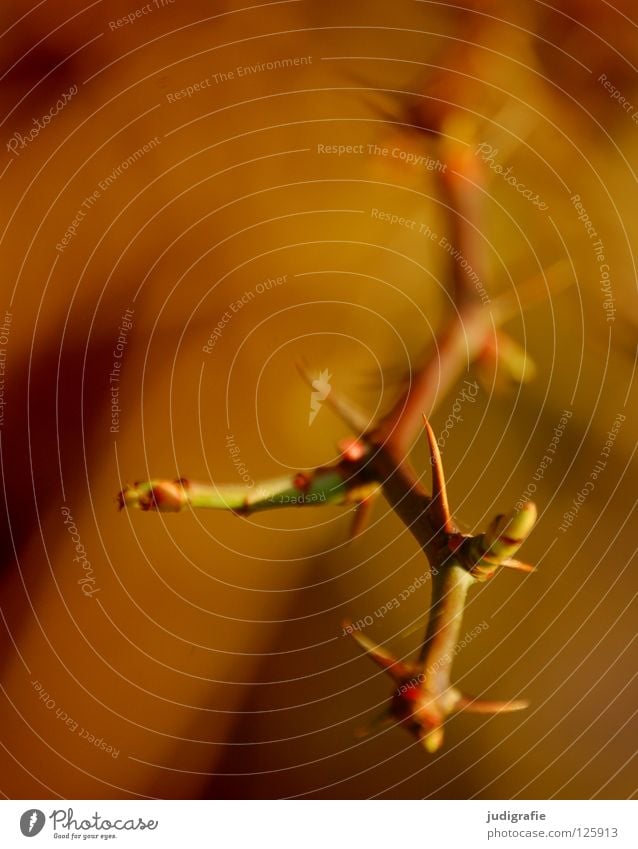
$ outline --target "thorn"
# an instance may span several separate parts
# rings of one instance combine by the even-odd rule
[[[526,700],[511,700],[507,701],[487,700],[482,700],[466,696],[460,696],[456,710],[460,711],[464,710],[470,713],[495,714],[513,712],[525,709],[529,707],[529,702]]]
[[[424,413],[423,419],[429,446],[432,466],[432,495],[430,511],[435,521],[435,526],[440,526],[448,534],[452,534],[454,530],[451,514],[449,508],[444,474],[440,452],[434,433]]]
[[[350,531],[349,542],[353,541],[364,531],[368,524],[373,511],[376,496],[368,496],[357,503],[354,510],[354,515]]]
[[[512,558],[503,561],[501,565],[505,567],[511,568],[525,573],[531,573],[536,571],[536,567],[533,566]]]
[[[363,434],[369,429],[370,423],[369,419],[348,399],[331,389],[324,402],[333,409],[354,433]],[[302,377],[309,385],[312,388],[313,381],[306,365],[300,358],[296,362],[297,368]]]
[[[413,672],[411,668],[407,665],[393,657],[390,653],[374,643],[359,631],[354,630],[352,623],[344,619],[343,626],[344,631],[350,635],[355,641],[363,652],[369,656],[372,660],[392,677],[395,682],[400,682],[410,677]]]

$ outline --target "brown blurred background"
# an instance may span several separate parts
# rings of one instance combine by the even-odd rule
[[[12,798],[258,797],[626,798],[636,789],[635,648],[635,470],[636,216],[638,24],[630,1],[549,4],[293,1],[249,7],[229,2],[5,2],[0,10],[2,97],[1,214],[3,361],[1,444],[3,482],[0,792]],[[350,518],[337,508],[275,511],[247,519],[216,511],[169,515],[118,513],[115,496],[125,482],[156,475],[241,483],[225,441],[231,433],[251,481],[329,462],[346,430],[327,407],[308,425],[310,394],[294,368],[300,355],[371,412],[386,409],[432,340],[448,305],[450,255],[411,229],[373,219],[376,208],[447,231],[436,172],[389,155],[367,155],[367,144],[438,158],[441,143],[422,128],[442,110],[451,111],[465,135],[498,149],[498,161],[548,204],[542,212],[491,170],[479,229],[490,261],[485,287],[491,299],[560,262],[552,281],[574,284],[514,317],[507,327],[537,365],[535,381],[496,392],[490,375],[446,440],[444,455],[456,517],[469,530],[514,505],[535,475],[565,408],[574,412],[535,494],[542,518],[523,554],[540,569],[529,578],[507,573],[473,594],[463,628],[488,624],[456,659],[455,676],[470,693],[530,698],[530,711],[503,717],[458,716],[447,723],[445,748],[431,758],[400,729],[359,740],[354,732],[383,709],[388,683],[341,633],[341,619],[374,618],[366,633],[405,656],[420,638],[399,633],[426,614],[427,588],[384,617],[373,614],[425,572],[414,541],[382,501],[366,534],[347,545]],[[600,261],[569,197],[579,194],[610,266],[614,322],[600,287]],[[566,532],[558,527],[592,473],[618,415],[624,416],[603,470]],[[229,306],[266,279],[285,276],[283,283],[249,298],[230,318],[209,354],[202,349]],[[74,85],[78,92],[21,148],[10,140],[28,135]],[[92,571],[83,568],[60,510],[69,509]],[[441,432],[456,396],[439,397],[434,428]],[[321,154],[318,145],[363,145],[365,153]],[[120,380],[110,384],[118,338],[123,335]],[[121,410],[113,433],[111,389]],[[425,471],[425,447],[413,459]]]

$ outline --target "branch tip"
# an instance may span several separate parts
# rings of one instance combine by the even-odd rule
[[[460,551],[466,567],[477,580],[484,581],[492,577],[500,566],[511,568],[527,573],[535,571],[534,567],[515,559],[514,556],[531,533],[537,518],[537,511],[533,502],[528,502],[520,508],[517,508],[508,515],[497,515],[484,534],[468,538]]]
[[[465,711],[469,713],[488,714],[493,714],[508,713],[523,710],[528,708],[530,704],[527,700],[519,700],[515,699],[507,701],[489,700],[483,700],[466,696],[462,696],[459,701],[457,711]]]
[[[188,481],[181,479],[177,480],[153,480],[142,482],[136,482],[132,485],[126,485],[118,496],[118,501],[120,510],[127,508],[139,509],[143,511],[172,512],[180,512],[189,504]]]

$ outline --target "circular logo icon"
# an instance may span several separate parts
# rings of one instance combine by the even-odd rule
[[[42,829],[45,823],[45,816],[44,812],[38,809],[29,809],[23,813],[20,819],[20,828],[23,835],[27,837],[32,837],[38,834]]]

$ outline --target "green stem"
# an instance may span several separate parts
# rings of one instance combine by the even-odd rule
[[[449,688],[452,663],[458,642],[467,593],[474,580],[467,570],[455,562],[433,571],[431,612],[420,657],[424,670],[424,688],[433,694],[441,694]]]
[[[262,481],[252,486],[219,485],[185,480],[172,481],[161,479],[138,482],[125,488],[120,494],[120,507],[124,507],[165,512],[180,512],[188,507],[229,510],[245,514],[282,507],[354,503],[368,496],[377,484],[361,481],[355,470],[342,462],[335,466],[319,468],[308,474],[299,473],[295,475]]]

